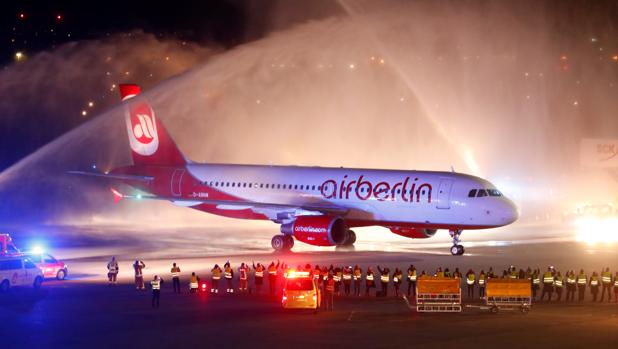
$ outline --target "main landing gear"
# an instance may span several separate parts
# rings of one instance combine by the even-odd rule
[[[293,236],[289,235],[280,234],[274,236],[271,241],[271,245],[275,251],[287,251],[291,250],[294,245],[294,240]]]
[[[346,246],[348,247],[353,246],[353,245],[356,241],[356,235],[354,231],[350,230],[348,230],[344,241],[341,245],[342,246]]]
[[[460,241],[460,236],[462,232],[461,230],[450,230],[449,233],[451,237],[453,240],[453,245],[450,250],[452,255],[463,255],[464,253],[464,247],[461,245],[459,245]]]

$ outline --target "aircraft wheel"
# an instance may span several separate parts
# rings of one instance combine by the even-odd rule
[[[294,240],[293,236],[289,235],[284,235],[285,244],[284,246],[284,250],[291,250],[294,245]]]
[[[283,235],[275,235],[271,240],[271,244],[272,248],[276,251],[280,251],[284,250],[286,245],[285,236]]]
[[[450,250],[452,255],[459,255],[459,245],[453,245]]]
[[[458,255],[463,255],[465,251],[463,246],[461,245],[456,246],[458,247]]]
[[[345,246],[349,246],[353,245],[356,241],[356,235],[354,231],[348,229],[346,239],[344,243]]]

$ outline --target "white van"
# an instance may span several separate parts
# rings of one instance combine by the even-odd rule
[[[10,287],[17,286],[30,286],[36,289],[40,288],[44,278],[41,270],[26,256],[22,256],[0,257],[0,292],[7,291]]]

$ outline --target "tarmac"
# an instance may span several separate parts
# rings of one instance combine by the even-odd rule
[[[535,302],[528,314],[507,311],[494,314],[477,309],[464,309],[461,313],[431,314],[413,312],[402,298],[350,297],[341,296],[335,299],[335,310],[331,312],[282,311],[279,296],[188,294],[173,295],[169,281],[163,284],[160,309],[151,309],[149,291],[137,291],[132,284],[129,254],[120,256],[121,282],[115,287],[108,287],[104,275],[107,258],[87,256],[69,259],[69,279],[64,281],[47,280],[40,291],[15,288],[0,296],[0,337],[8,348],[89,348],[118,346],[123,348],[184,347],[228,348],[232,347],[271,348],[287,347],[304,348],[326,347],[383,348],[482,348],[487,347],[512,348],[580,348],[586,346],[613,348],[618,347],[618,303],[592,303],[588,294],[584,303]],[[457,267],[464,273],[470,268],[477,272],[492,265],[497,273],[512,264],[518,268],[555,266],[560,271],[583,268],[589,273],[608,265],[614,272],[618,267],[617,244],[592,246],[572,241],[473,247],[463,256],[452,256],[440,248],[413,253],[355,250],[338,250],[271,253],[242,251],[173,260],[168,258],[146,259],[145,279],[149,280],[156,273],[169,280],[169,270],[172,261],[177,262],[183,271],[182,285],[186,288],[188,275],[193,271],[209,280],[208,271],[214,263],[222,264],[229,259],[236,268],[240,262],[284,260],[292,266],[310,264],[360,265],[365,269],[368,265],[406,268],[412,263],[420,270],[432,272],[439,266],[453,270]],[[467,304],[480,304],[478,300],[467,302]],[[221,293],[226,286],[220,284]]]

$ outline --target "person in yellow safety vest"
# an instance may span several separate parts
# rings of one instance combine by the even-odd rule
[[[361,286],[362,272],[361,268],[357,265],[355,265],[353,271],[354,291],[355,296],[360,296],[361,292]]]
[[[529,267],[525,270],[524,274],[524,278],[531,282],[532,278],[532,271],[530,267]]]
[[[334,297],[335,283],[333,275],[329,275],[324,283],[325,287],[324,298],[325,296],[324,309],[332,311],[333,309]]]
[[[390,280],[390,269],[387,267],[383,269],[382,270],[378,264],[377,268],[380,274],[381,289],[380,296],[382,297],[386,297],[388,292],[388,284]]]
[[[161,279],[160,279],[158,275],[155,275],[153,279],[150,284],[151,284],[152,292],[152,299],[151,303],[153,308],[159,308],[160,300]]]
[[[469,299],[473,299],[474,297],[474,286],[476,281],[475,278],[475,274],[473,270],[471,269],[470,268],[466,275],[467,293],[467,295]]]
[[[402,271],[398,268],[395,268],[395,270],[393,274],[393,284],[395,293],[395,297],[398,297],[399,295],[399,291],[401,283],[402,283],[403,275]]]
[[[192,272],[190,282],[190,293],[196,293],[198,289],[198,287],[199,277],[194,273],[196,272]],[[212,293],[212,288],[211,291]]]
[[[407,272],[408,285],[407,296],[410,297],[411,290],[413,291],[412,295],[415,296],[416,294],[416,290],[417,272],[415,267],[411,264],[408,269]]]
[[[344,292],[346,296],[349,296],[351,288],[352,278],[352,268],[353,267],[349,266],[348,267],[344,267],[342,274],[342,278],[344,286]]]
[[[541,301],[543,301],[545,297],[546,293],[548,296],[548,301],[551,301],[553,291],[554,277],[551,266],[549,267],[547,271],[543,274],[543,287],[541,297]]]
[[[222,270],[216,263],[212,270],[211,268],[212,278],[211,293],[214,293],[218,294],[219,282],[221,278]]]
[[[438,267],[438,268],[435,274],[436,277],[445,277],[445,273],[443,272],[441,267]]]
[[[373,271],[371,267],[368,267],[365,278],[366,284],[365,292],[365,296],[369,296],[370,294],[370,290],[373,288],[375,288],[375,284],[374,275]]]
[[[258,263],[256,267],[255,262],[252,262],[254,271],[254,276],[255,280],[254,281],[256,290],[256,294],[260,294],[263,283],[265,267],[260,263]]]
[[[227,261],[224,265],[224,277],[226,281],[226,293],[232,293],[234,292],[233,285],[233,281],[234,273],[233,269],[232,269],[229,261]]]
[[[243,262],[241,265],[238,270],[239,272],[239,292],[245,294],[248,292],[248,279],[249,269],[247,265]]]
[[[515,267],[512,265],[511,264],[508,276],[509,279],[516,279],[518,278],[518,274]]]
[[[173,265],[171,269],[171,274],[173,283],[173,287],[174,293],[180,293],[180,274],[181,270],[180,269],[175,262]]]
[[[532,285],[532,295],[534,300],[536,300],[538,290],[540,287],[541,282],[539,269],[535,269],[532,273],[531,279]]]
[[[559,270],[556,274],[554,282],[554,287],[557,297],[557,301],[560,302],[561,300],[563,290],[564,282],[563,278]]]
[[[488,280],[492,278],[495,278],[496,276],[493,270],[493,267],[490,267],[486,275],[486,277]]]
[[[145,264],[144,262],[140,260],[136,260],[133,266],[135,273],[135,281],[136,289],[143,290],[145,289],[143,277],[143,269],[145,268]]]
[[[618,270],[615,274],[613,281],[613,286],[614,293],[615,303],[618,303]]]
[[[593,302],[596,302],[599,290],[599,287],[601,282],[599,277],[596,271],[594,271],[590,279],[589,284],[592,296],[593,296]]]
[[[566,290],[567,288],[566,301],[570,302],[574,301],[574,297],[577,283],[575,274],[573,270],[572,270],[568,272],[567,271],[566,280]]]
[[[341,268],[337,267],[334,270],[333,279],[335,283],[335,295],[339,296],[340,294],[340,287],[342,280],[342,272]]]
[[[284,262],[282,263],[283,277],[287,279],[287,278],[289,274],[292,269]]]
[[[586,286],[588,281],[587,280],[587,275],[585,274],[583,269],[582,268],[577,276],[578,300],[579,303],[584,300],[585,296]]]
[[[325,266],[323,266],[321,270],[321,279],[323,284],[325,285],[325,284],[328,279],[329,273],[329,269]]]
[[[486,278],[486,276],[484,270],[480,270],[482,271],[479,273],[478,281],[479,293],[479,297],[482,298],[485,296]]]
[[[117,280],[117,276],[119,271],[119,267],[117,262],[114,256],[113,256],[110,262],[107,264],[108,274],[109,285],[115,285]]]
[[[316,264],[312,274],[315,282],[317,286],[321,285],[322,281],[321,274],[321,270],[319,266],[319,265]]]
[[[605,271],[601,272],[602,292],[600,302],[604,301],[606,290],[607,292],[607,297],[609,303],[611,300],[610,288],[612,283],[612,275],[609,269],[609,267],[606,267]]]
[[[453,278],[462,279],[463,275],[462,274],[457,267],[456,268],[452,276]]]
[[[268,272],[268,276],[270,292],[270,295],[273,296],[276,294],[277,272],[278,269],[280,264],[279,259],[276,265],[272,261],[267,270]]]

